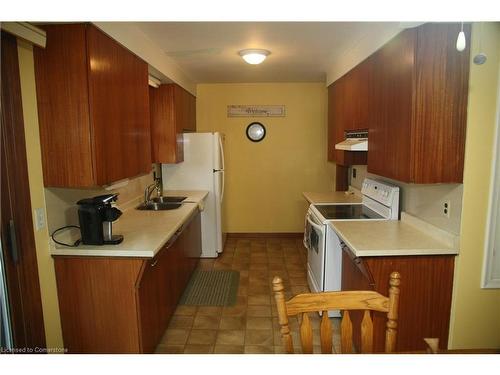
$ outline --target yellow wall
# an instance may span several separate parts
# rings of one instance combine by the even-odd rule
[[[303,232],[304,215],[307,205],[302,195],[302,191],[333,191],[334,181],[333,165],[326,161],[327,149],[327,92],[324,83],[260,83],[256,84],[200,84],[197,88],[197,132],[219,131],[225,134],[226,172],[226,189],[223,211],[223,229],[229,233],[240,232]],[[227,118],[227,105],[271,104],[286,106],[286,116],[275,118]],[[265,125],[267,132],[265,139],[257,144],[246,139],[245,131],[248,124],[253,121],[260,121]]]
[[[481,66],[472,63],[472,57],[479,52],[478,39],[481,33],[477,23],[473,25],[473,35],[470,71],[467,131],[464,172],[464,183],[460,254],[457,258],[450,332],[450,348],[486,348],[491,347],[500,348],[500,289],[480,289],[486,235],[485,230],[487,218],[493,151],[494,132],[496,119],[500,55],[500,23],[483,23],[482,48],[488,57],[487,63]]]
[[[42,169],[37,107],[35,82],[33,53],[31,44],[18,40],[18,51],[21,82],[21,88],[26,144],[31,203],[32,209],[41,208],[45,211],[45,202]],[[34,229],[42,302],[47,348],[63,347],[63,343],[59,312],[54,266],[48,249],[49,239],[47,227],[39,230]]]

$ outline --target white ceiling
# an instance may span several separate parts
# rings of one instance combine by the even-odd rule
[[[135,24],[143,33],[163,50],[195,83],[266,82],[325,82],[326,73],[335,62],[369,37],[374,34],[381,33],[390,28],[394,29],[396,23],[380,22],[141,22]],[[250,65],[244,62],[238,54],[239,50],[248,48],[263,48],[271,51],[271,55],[260,65]]]

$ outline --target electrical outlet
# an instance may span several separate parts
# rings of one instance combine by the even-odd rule
[[[352,177],[355,178],[356,178],[356,172],[357,174],[356,168],[352,168]]]
[[[44,228],[46,224],[45,217],[44,209],[42,208],[37,208],[33,211],[35,211],[35,226],[36,230],[39,230]]]
[[[443,216],[449,219],[450,217],[451,205],[449,200],[442,202],[442,208],[441,206]]]

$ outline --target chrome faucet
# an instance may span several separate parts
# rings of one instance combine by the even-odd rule
[[[145,188],[144,197],[144,203],[146,204],[150,201],[151,197],[151,194],[156,190],[158,198],[159,196],[160,198],[162,191],[162,189],[161,178],[156,177],[156,174],[154,174],[154,183],[153,183],[149,185]]]

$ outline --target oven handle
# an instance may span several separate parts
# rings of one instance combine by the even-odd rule
[[[310,215],[308,214],[306,217],[306,218],[309,223],[310,224],[314,227],[319,230],[323,233],[324,231],[324,229],[322,225],[319,225],[314,222],[310,219]]]

